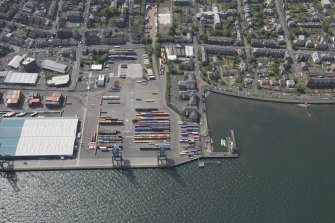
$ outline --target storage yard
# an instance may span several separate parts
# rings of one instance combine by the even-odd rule
[[[200,143],[199,124],[195,123],[180,122],[181,134],[181,136],[179,142],[183,144],[183,149],[180,154],[183,155],[187,154],[188,156],[192,157],[195,155],[199,155],[201,154]]]
[[[140,158],[146,160],[145,162],[157,165],[157,152],[159,145],[163,145],[167,152],[168,156],[173,157],[178,156],[181,148],[178,140],[173,140],[178,138],[178,125],[179,117],[175,114],[171,113],[168,108],[164,105],[163,96],[160,92],[161,83],[157,81],[144,81],[143,79],[130,76],[123,79],[112,77],[110,81],[113,86],[117,80],[119,87],[112,86],[108,91],[101,94],[99,100],[100,104],[97,108],[100,115],[96,120],[96,124],[95,128],[90,126],[89,135],[86,137],[89,149],[81,151],[81,159],[86,157],[107,158],[112,159],[112,151],[115,146],[121,148],[123,158],[131,163],[132,161]]]
[[[135,133],[134,138],[134,143],[139,143],[152,145],[156,147],[142,147],[139,149],[144,150],[147,148],[152,148],[157,149],[158,144],[163,144],[166,149],[170,149],[170,120],[169,113],[161,111],[156,108],[137,108],[136,111],[135,117],[133,121]]]
[[[108,52],[109,59],[114,61],[110,73],[103,70],[88,70],[89,74],[84,80],[88,82],[87,87],[83,92],[60,91],[49,89],[37,90],[10,90],[3,94],[4,101],[0,106],[0,119],[6,120],[17,119],[62,118],[76,117],[78,121],[78,128],[74,135],[75,141],[72,154],[49,155],[41,153],[35,156],[25,156],[23,161],[15,160],[16,165],[23,167],[32,166],[43,166],[47,168],[51,166],[74,166],[78,167],[104,165],[110,166],[119,165],[126,167],[152,167],[166,163],[172,167],[175,161],[182,160],[190,160],[187,156],[183,154],[185,144],[179,141],[178,137],[182,132],[177,123],[181,121],[179,116],[168,108],[165,103],[164,89],[165,85],[155,74],[152,68],[144,68],[143,58],[138,56],[136,51],[115,49]],[[117,162],[115,150],[119,152],[121,158]]]

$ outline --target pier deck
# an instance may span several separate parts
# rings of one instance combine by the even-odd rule
[[[122,168],[126,169],[147,168],[172,168],[197,160],[199,167],[204,167],[207,158],[208,159],[238,158],[239,156],[237,149],[235,135],[233,130],[230,130],[230,136],[226,137],[227,145],[227,152],[205,152],[201,156],[189,157],[185,156],[177,157],[167,157],[166,163],[163,166],[158,164],[156,156],[143,157],[126,157],[122,161],[122,165],[113,165],[111,158],[96,158],[94,159],[82,158],[78,164],[77,159],[67,159],[63,160],[55,159],[20,160],[5,160],[1,166],[0,164],[0,171],[34,171],[57,170],[72,170],[95,169],[118,169]]]

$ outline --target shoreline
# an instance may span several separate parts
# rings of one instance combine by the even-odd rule
[[[209,88],[208,86],[204,87],[203,91],[207,91],[213,93],[220,94],[228,96],[240,98],[253,100],[267,102],[279,103],[294,104],[306,104],[307,101],[307,104],[335,104],[335,97],[334,99],[330,98],[326,100],[318,99],[304,99],[306,100],[300,99],[289,99],[277,98],[261,97],[249,95],[245,95],[237,94],[223,90],[224,91],[221,91]]]
[[[196,161],[201,161],[211,159],[233,159],[238,157],[227,157],[221,152],[214,152],[211,148],[211,143],[204,143],[206,137],[210,137],[210,132],[208,124],[207,107],[206,99],[205,100],[204,107],[206,111],[203,114],[204,122],[201,124],[202,128],[202,137],[204,137],[202,141],[202,155],[194,158],[184,157],[178,157],[168,158],[165,164],[161,165],[152,157],[147,160],[146,159],[142,160],[132,159],[133,158],[123,160],[123,164],[121,166],[118,162],[115,166],[108,160],[84,160],[83,164],[76,165],[76,159],[67,160],[8,160],[3,163],[9,165],[4,165],[0,168],[0,172],[33,171],[53,171],[76,170],[102,170],[113,169],[120,170],[143,169],[165,169],[174,168]],[[262,97],[258,97],[250,95],[235,94],[235,93],[213,89],[207,85],[202,88],[205,98],[206,98],[212,93],[239,98],[258,101],[278,103],[295,104],[335,104],[335,100],[309,100],[285,99]],[[47,162],[51,161],[51,164]]]
[[[212,154],[207,156],[203,156],[197,157],[191,159],[187,157],[181,160],[179,159],[169,159],[173,160],[173,164],[162,165],[162,166],[150,164],[144,165],[142,164],[115,166],[111,164],[110,165],[106,164],[96,165],[65,165],[43,166],[30,166],[22,165],[16,166],[14,165],[10,167],[4,168],[0,168],[0,172],[14,172],[37,171],[50,171],[83,170],[121,170],[144,169],[171,169],[179,167],[190,163],[196,161],[212,160],[231,159],[235,159],[238,157],[226,157],[220,152],[215,152]],[[33,163],[34,160],[27,160]]]

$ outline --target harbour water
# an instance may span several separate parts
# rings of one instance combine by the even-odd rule
[[[220,146],[220,139],[226,135],[230,129],[234,129],[241,157],[233,160],[221,160],[221,164],[209,164],[199,169],[196,162],[173,169],[165,170],[154,169],[121,171],[115,170],[25,172],[19,172],[0,177],[0,222],[208,222],[334,222],[335,216],[333,209],[335,205],[335,118],[335,106],[311,106],[307,109],[296,105],[276,104],[246,100],[212,94],[208,100],[208,111],[210,132],[214,140],[214,147],[217,151]]]

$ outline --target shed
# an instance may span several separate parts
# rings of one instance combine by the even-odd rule
[[[97,71],[101,71],[103,68],[102,64],[92,64],[91,66],[91,70]]]
[[[9,66],[16,69],[19,67],[21,62],[24,58],[23,56],[17,55],[8,63],[8,67]]]
[[[9,71],[4,81],[4,84],[13,84],[30,85],[36,85],[38,80],[38,73],[27,73],[15,72]]]
[[[67,68],[68,66],[64,64],[60,63],[50,60],[44,60],[42,64],[42,68],[48,70],[49,70],[60,73],[65,74],[67,72]]]

